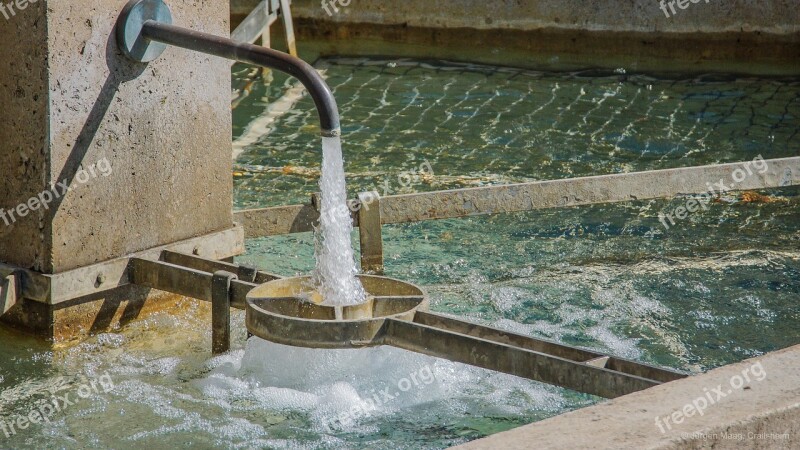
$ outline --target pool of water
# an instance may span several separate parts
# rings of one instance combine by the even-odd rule
[[[595,71],[556,73],[460,64],[396,60],[332,58],[319,61],[341,107],[344,149],[350,192],[376,189],[383,194],[606,174],[749,160],[760,154],[766,159],[797,155],[800,108],[800,81],[789,79],[764,79],[703,75],[668,80],[626,73],[624,69],[606,73]],[[295,100],[295,83],[278,75],[269,86],[256,86],[251,96],[235,110],[236,206],[245,208],[304,202],[315,189],[321,163],[316,113],[309,98]],[[413,183],[397,179],[402,172],[415,171],[428,161],[437,177]],[[236,73],[246,78],[247,69]],[[254,124],[250,118],[261,116]]]
[[[659,218],[686,202],[686,197],[384,226],[387,274],[424,285],[433,294],[434,308],[525,333],[612,352],[617,355],[697,372],[800,342],[798,319],[798,188],[789,187],[760,193],[726,193],[689,217],[666,229]],[[666,78],[617,71],[547,72],[443,62],[330,57],[319,62],[341,105],[350,197],[361,191],[378,190],[381,195],[486,185],[795,156],[800,148],[800,82],[795,79],[758,79],[713,74]],[[308,99],[301,99],[267,126],[269,136],[251,140],[252,123],[242,119],[235,139],[240,149],[235,180],[237,206],[244,208],[303,202],[314,192],[319,160],[314,111]],[[311,270],[312,237],[308,233],[250,240],[245,260],[290,276]],[[292,81],[277,80],[254,94],[236,113],[252,117],[255,110],[273,108],[262,99],[274,99],[291,90]]]
[[[393,349],[336,352],[292,349],[245,337],[242,312],[234,313],[234,350],[228,355],[210,358],[210,316],[207,305],[187,300],[182,307],[54,351],[37,342],[0,329],[2,341],[17,344],[0,348],[0,448],[442,448],[595,403],[601,399],[542,384]],[[666,230],[658,216],[686,203],[685,197],[384,226],[386,274],[425,286],[431,295],[432,309],[498,327],[695,373],[800,342],[800,188],[786,188],[745,195],[729,193]],[[667,79],[618,71],[554,73],[428,61],[332,58],[317,62],[334,90],[342,111],[345,164],[351,197],[360,191],[377,190],[381,195],[686,166],[798,155],[799,80],[741,78],[711,75]],[[321,158],[316,112],[292,80],[270,73],[234,111],[235,199],[238,209],[305,202],[317,188]],[[247,253],[238,259],[284,275],[308,274],[313,267],[313,237],[308,233],[247,240]],[[253,71],[235,66],[235,86],[245,85]],[[40,411],[40,421],[21,428],[19,418]]]

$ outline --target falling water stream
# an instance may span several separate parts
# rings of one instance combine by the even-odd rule
[[[366,293],[356,275],[358,271],[355,262],[351,239],[351,234],[353,229],[351,216],[347,204],[347,195],[340,137],[322,137],[323,153],[322,171],[319,185],[321,190],[320,222],[315,234],[315,255],[316,265],[312,277],[315,287],[323,297],[323,304],[336,307],[337,319],[342,317],[341,307],[363,303],[366,299]]]

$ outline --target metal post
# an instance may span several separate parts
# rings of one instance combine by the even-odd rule
[[[280,0],[280,12],[284,27],[288,51],[289,54],[296,57],[298,56],[291,12],[290,4],[290,0]]]
[[[230,313],[231,303],[230,298],[231,282],[238,278],[235,274],[225,271],[218,271],[213,274],[211,291],[212,295],[212,353],[216,355],[228,352],[230,349],[230,337],[231,333],[230,324]]]
[[[363,273],[372,273],[381,275],[384,271],[380,205],[380,196],[377,191],[361,193],[358,196],[359,201],[358,218],[358,228],[360,240],[361,260],[361,265]]]
[[[274,14],[272,5],[273,1],[271,0],[266,0],[262,3],[270,3],[264,6],[264,11],[263,16],[264,22],[264,26],[262,30],[261,37],[262,40],[261,45],[267,48],[271,48],[271,26],[274,21]]]

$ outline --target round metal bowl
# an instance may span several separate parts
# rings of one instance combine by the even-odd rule
[[[307,276],[275,280],[256,287],[248,293],[246,303],[246,325],[249,332],[265,340],[287,345],[316,348],[354,348],[381,345],[383,326],[386,319],[412,320],[417,310],[428,310],[429,302],[426,292],[415,285],[391,278],[361,274],[359,278],[368,295],[366,303],[352,306],[336,307],[321,305],[323,300],[311,284],[311,278]]]

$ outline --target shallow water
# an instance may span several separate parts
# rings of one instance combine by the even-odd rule
[[[387,226],[383,227],[387,275],[423,285],[431,295],[432,309],[506,329],[693,372],[705,370],[800,342],[800,194],[800,187],[767,191],[770,201],[747,202],[731,193],[666,230],[657,217],[686,203],[686,197]],[[17,344],[0,348],[0,419],[7,421],[31,411],[37,400],[73,392],[107,372],[115,388],[99,391],[7,439],[0,433],[0,448],[161,448],[165,447],[274,448],[442,448],[595,403],[600,399],[545,385],[393,349],[347,352],[296,350],[245,338],[242,312],[234,312],[234,348],[230,355],[210,359],[210,319],[207,305],[186,301],[187,311],[164,313],[66,349],[50,351],[31,340],[0,330],[3,341]],[[799,83],[795,80],[763,80],[709,76],[667,80],[624,73],[543,73],[443,63],[338,58],[320,62],[342,108],[349,195],[373,189],[385,194],[747,160],[798,155]],[[271,136],[240,145],[234,181],[238,208],[306,202],[318,188],[320,156],[316,113],[307,97],[295,101],[296,85],[277,75],[272,85],[259,85],[234,113],[235,139],[247,138],[253,118],[261,117]],[[249,240],[242,260],[284,275],[309,274],[314,267],[314,241],[310,233]]]
[[[434,308],[535,335],[689,370],[703,370],[798,342],[798,290],[798,187],[767,191],[768,197],[748,203],[735,193],[726,194],[667,230],[658,219],[686,203],[687,197],[386,226],[384,232],[387,274],[424,285],[432,293]],[[397,60],[332,58],[319,62],[341,105],[350,195],[373,188],[383,195],[430,190],[633,171],[794,156],[800,148],[800,83],[794,79],[765,79],[704,75],[665,79],[625,71],[552,73],[461,64]],[[251,146],[238,158],[237,202],[242,208],[306,201],[317,163],[305,144],[316,120],[308,100],[303,100],[273,124],[270,136]],[[246,260],[288,275],[309,271],[308,234],[249,240]],[[292,84],[274,83],[268,95],[277,96]],[[243,107],[256,108],[257,101]]]
[[[707,75],[694,75],[670,80],[645,75],[594,71],[554,73],[470,65],[399,60],[333,58],[319,62],[340,104],[349,194],[371,190],[387,194],[648,170],[751,160],[759,154],[768,159],[797,155],[800,108],[800,82],[796,79],[764,79]],[[271,133],[244,147],[236,162],[236,203],[241,208],[308,202],[319,175],[320,160],[316,141],[317,117],[311,101],[305,97],[286,112],[274,107],[295,84],[278,76],[271,86],[258,88],[235,112],[237,142],[250,135],[245,131],[254,114],[275,118],[265,129]],[[427,160],[437,176],[409,181],[400,175],[417,172]],[[270,107],[262,99],[275,103]]]
[[[592,398],[520,379],[391,348],[331,351],[291,348],[253,338],[245,342],[243,313],[234,312],[234,349],[227,355],[209,358],[209,312],[206,306],[187,301],[187,312],[180,316],[162,313],[113,333],[102,334],[71,348],[52,351],[0,350],[0,356],[11,362],[0,401],[3,423],[12,423],[40,408],[38,402],[68,396],[69,405],[59,400],[61,410],[48,415],[48,421],[0,437],[1,448],[110,448],[123,449],[184,447],[199,448],[385,448],[440,448],[556,414],[568,407],[591,404]],[[102,386],[82,400],[79,395],[81,388],[104,376],[110,383],[107,390]]]

